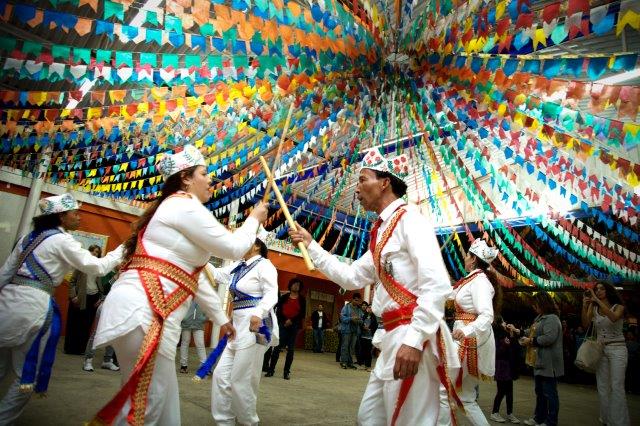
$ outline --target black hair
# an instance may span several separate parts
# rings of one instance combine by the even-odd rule
[[[379,171],[377,170],[373,170],[376,175],[377,179],[389,178],[392,190],[392,191],[396,197],[401,198],[406,194],[407,188],[407,184],[403,181],[397,177],[388,172]]]
[[[93,244],[88,247],[88,251],[90,252],[96,249],[98,250],[99,254],[98,258],[102,256],[102,250],[100,246]]]
[[[540,291],[533,296],[533,301],[535,305],[536,305],[543,315],[550,314],[557,314],[557,308],[553,300],[549,294],[545,291]]]
[[[352,295],[352,300],[355,299],[362,299],[362,297],[360,293],[358,292],[354,292]]]
[[[293,284],[298,283],[299,285],[299,291],[301,291],[303,287],[303,282],[298,278],[294,278],[290,280],[288,284],[288,289],[290,292],[293,285]]]
[[[599,282],[595,285],[602,285],[605,289],[606,296],[607,300],[612,306],[616,304],[623,305],[622,299],[621,298],[614,286],[608,283],[604,282]],[[595,292],[595,286],[594,289]]]
[[[59,213],[53,213],[55,214],[50,214],[33,217],[33,221],[34,231],[38,233],[40,232],[59,227],[62,223],[61,218]]]
[[[260,250],[260,256],[264,258],[267,258],[268,254],[268,248],[266,244],[262,241],[261,240],[256,238],[254,244],[258,246]]]

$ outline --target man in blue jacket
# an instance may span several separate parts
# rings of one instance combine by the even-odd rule
[[[360,293],[353,293],[352,300],[342,308],[340,316],[341,340],[341,346],[342,350],[341,354],[340,365],[343,369],[357,369],[353,364],[353,358],[355,355],[356,342],[358,341],[360,333],[360,327],[362,323],[362,319],[363,313],[360,307],[362,303],[362,299]]]

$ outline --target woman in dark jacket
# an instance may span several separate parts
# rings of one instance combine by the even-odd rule
[[[496,356],[495,373],[494,378],[497,385],[497,391],[494,401],[492,413],[490,419],[494,421],[502,423],[508,420],[512,423],[519,423],[519,419],[513,414],[513,381],[519,377],[518,369],[520,356],[520,347],[513,332],[507,330],[507,325],[501,316],[497,316],[493,325],[496,347]],[[506,396],[507,414],[505,419],[499,413],[501,404],[504,397]]]
[[[279,326],[279,344],[274,350],[268,350],[265,354],[263,364],[263,370],[267,370],[265,377],[273,377],[279,357],[280,351],[286,346],[287,352],[284,369],[284,380],[290,380],[290,369],[293,361],[295,344],[298,331],[302,328],[306,313],[306,300],[300,293],[302,289],[302,281],[297,278],[290,280],[288,286],[289,292],[281,296],[276,306],[276,314]]]

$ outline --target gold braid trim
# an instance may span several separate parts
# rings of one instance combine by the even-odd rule
[[[392,299],[401,306],[406,306],[416,303],[417,297],[410,292],[390,275],[381,265],[381,255],[383,250],[394,231],[399,221],[406,211],[404,208],[400,208],[392,216],[389,224],[385,229],[373,253],[374,264],[379,278],[384,288]]]

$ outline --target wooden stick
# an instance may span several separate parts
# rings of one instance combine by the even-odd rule
[[[295,222],[291,215],[279,189],[270,171],[267,163],[264,157],[260,156],[259,159],[266,175],[273,188],[273,191],[287,221],[290,227],[297,229]],[[309,271],[314,271],[315,267],[312,262],[305,246],[303,242],[299,242],[298,245],[306,266]]]
[[[289,109],[288,114],[286,118],[283,130],[279,143],[273,165],[271,169],[271,174],[274,174],[279,166],[282,151],[283,143],[287,135],[293,111],[294,106],[294,102],[292,102]],[[269,201],[272,183],[272,181],[269,181],[265,190],[263,197],[263,202],[267,202]]]

